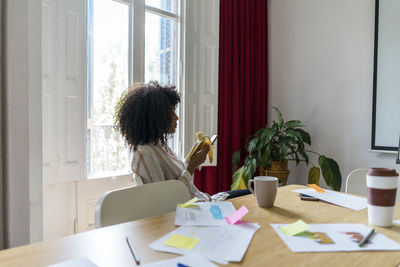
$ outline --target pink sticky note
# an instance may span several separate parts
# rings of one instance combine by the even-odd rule
[[[229,217],[225,217],[225,218],[229,225],[230,224],[235,224],[241,221],[239,220],[243,217],[248,213],[248,209],[243,205],[243,206]]]

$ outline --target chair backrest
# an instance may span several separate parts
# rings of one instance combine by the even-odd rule
[[[110,191],[102,195],[98,201],[95,210],[95,222],[96,228],[107,226],[143,218],[159,215],[173,211],[175,211],[177,203],[183,203],[190,200],[191,196],[187,187],[182,182],[175,180],[170,180],[161,182],[147,184]]]
[[[362,168],[360,169],[356,169],[351,172],[350,173],[347,177],[346,184],[345,192],[347,193],[364,196],[367,196],[366,175],[366,174],[368,170],[367,168]],[[400,177],[398,180],[398,187],[396,197],[396,201],[400,203]]]
[[[346,185],[345,192],[348,193],[356,195],[366,196],[367,194],[366,179],[366,174],[368,170],[367,168],[359,168],[361,169],[356,169],[350,172],[346,180]]]

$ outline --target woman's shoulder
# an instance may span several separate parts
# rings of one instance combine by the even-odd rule
[[[158,149],[159,149],[157,145],[151,144],[145,144],[143,145],[138,145],[136,151],[133,152],[133,156],[135,157],[140,156],[138,157],[147,156],[151,156],[155,154]]]

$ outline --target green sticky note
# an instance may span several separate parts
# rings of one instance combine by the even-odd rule
[[[193,205],[193,203],[194,203],[199,199],[196,197],[182,204],[179,204],[178,207],[181,208],[195,207],[199,205]]]
[[[279,227],[280,230],[287,236],[293,236],[302,233],[306,231],[311,227],[301,220],[298,220],[297,222],[287,225],[283,227]]]
[[[175,234],[173,234],[168,240],[164,242],[164,245],[173,247],[186,249],[190,250],[198,243],[199,239],[192,238]]]

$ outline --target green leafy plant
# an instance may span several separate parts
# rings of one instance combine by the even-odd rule
[[[233,163],[233,177],[232,190],[247,188],[247,181],[252,178],[257,169],[262,173],[266,169],[270,167],[273,161],[279,161],[292,160],[296,161],[296,165],[303,161],[308,165],[309,161],[308,153],[312,153],[318,155],[318,167],[314,165],[310,170],[308,176],[308,183],[313,184],[319,184],[320,174],[321,170],[324,179],[327,185],[334,190],[339,191],[341,187],[342,177],[337,162],[334,160],[318,153],[305,148],[306,145],[311,145],[311,141],[310,134],[301,128],[305,127],[300,120],[290,120],[285,122],[281,113],[278,108],[274,107],[279,122],[273,121],[272,126],[259,129],[256,133],[248,137],[246,141],[245,148],[247,155],[242,166],[236,169],[241,156],[241,150],[236,151],[233,155],[232,159]]]

